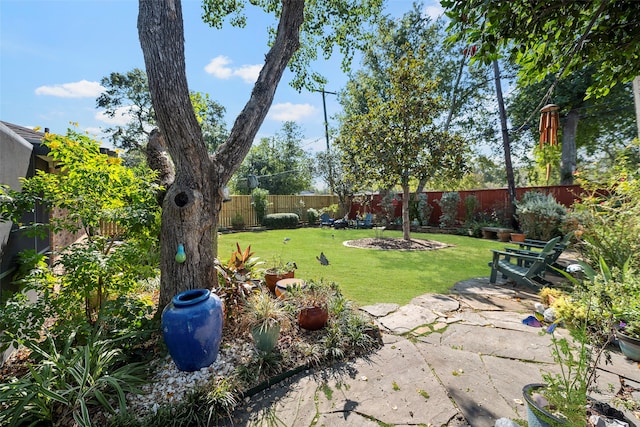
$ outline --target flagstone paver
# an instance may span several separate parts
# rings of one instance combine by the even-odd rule
[[[243,408],[234,414],[233,425],[261,426],[266,425],[291,426],[340,426],[372,427],[381,425],[398,426],[492,427],[509,421],[526,419],[526,409],[522,400],[522,386],[542,381],[541,370],[552,372],[557,369],[552,360],[549,334],[539,334],[539,329],[523,325],[521,320],[532,311],[537,298],[534,291],[499,281],[494,285],[488,284],[488,278],[479,278],[455,284],[450,295],[425,295],[414,298],[408,305],[378,304],[361,308],[373,316],[383,332],[384,346],[372,355],[329,368],[298,374],[247,400]],[[618,373],[629,386],[640,387],[640,365],[612,352],[613,365],[601,365],[602,393],[595,396],[609,401],[620,386]],[[640,427],[640,420],[627,413],[628,417]]]

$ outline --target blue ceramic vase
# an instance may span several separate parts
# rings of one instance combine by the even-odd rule
[[[166,306],[163,311],[161,320],[163,337],[172,358],[178,369],[182,371],[195,371],[210,365],[216,360],[222,337],[223,317],[222,303],[219,297],[206,289],[196,289],[183,292],[173,297],[172,302]]]

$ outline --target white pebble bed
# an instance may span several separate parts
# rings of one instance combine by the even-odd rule
[[[127,394],[127,400],[128,411],[140,417],[156,412],[161,405],[179,402],[184,398],[186,394],[197,386],[203,385],[217,377],[223,377],[232,374],[236,366],[249,360],[256,349],[251,342],[246,342],[236,345],[226,346],[220,349],[216,361],[209,366],[193,372],[179,371],[169,355],[163,360],[156,362],[157,366],[153,367],[153,373],[149,381],[141,387],[143,394]]]

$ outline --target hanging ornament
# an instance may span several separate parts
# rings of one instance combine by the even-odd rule
[[[183,244],[179,244],[178,247],[175,257],[175,261],[178,263],[184,263],[186,260],[186,254],[184,250],[184,246]]]
[[[559,111],[560,107],[555,104],[547,104],[540,110],[541,114],[539,127],[540,135],[539,148],[543,149],[544,145],[554,146],[558,144]],[[546,169],[546,180],[549,181],[551,169],[551,164],[547,162]]]

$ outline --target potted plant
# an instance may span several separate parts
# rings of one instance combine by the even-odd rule
[[[298,323],[301,328],[308,330],[318,330],[324,327],[328,321],[329,313],[329,304],[331,297],[336,293],[335,284],[322,281],[309,281],[306,287],[297,289],[292,289],[291,293],[293,302],[299,308],[298,317]]]
[[[585,425],[589,413],[604,405],[595,403],[587,397],[596,381],[596,368],[607,347],[614,338],[612,331],[617,321],[617,304],[621,297],[629,298],[619,295],[621,283],[616,284],[611,271],[601,259],[598,274],[585,263],[581,263],[585,280],[579,281],[563,271],[574,287],[571,294],[558,295],[554,294],[555,301],[551,304],[556,318],[550,320],[547,312],[547,332],[552,334],[552,351],[553,359],[560,368],[560,373],[555,374],[547,373],[541,374],[546,384],[528,384],[523,389],[523,397],[527,403],[530,426],[564,426]],[[545,326],[545,320],[542,313],[525,319],[524,323],[535,326]],[[561,320],[567,327],[571,337],[556,337],[555,330]],[[615,419],[626,421],[621,413]]]
[[[269,352],[273,350],[277,344],[281,330],[289,327],[290,323],[290,316],[282,301],[274,297],[267,292],[258,290],[248,297],[241,313],[241,325],[249,330],[258,349],[265,352]]]
[[[272,263],[264,272],[264,281],[271,292],[275,294],[275,290],[277,282],[283,279],[295,277],[295,270],[297,266],[295,262],[283,262],[280,257],[274,257]]]
[[[635,319],[629,322],[621,321],[617,330],[616,335],[621,352],[629,359],[640,362],[640,317],[635,317]]]

